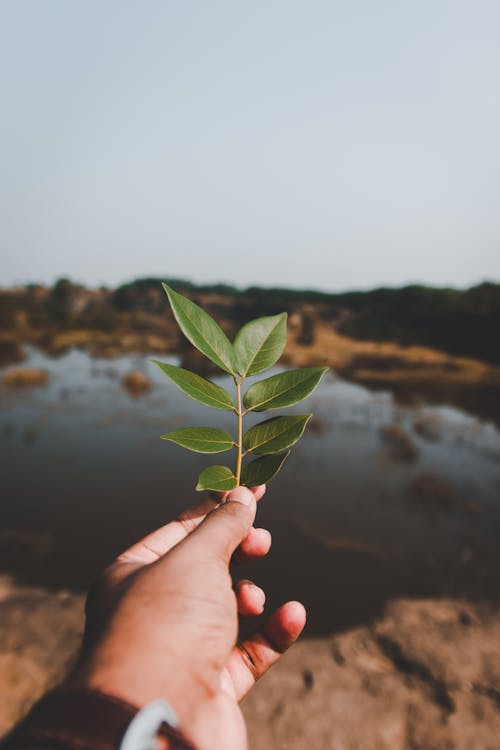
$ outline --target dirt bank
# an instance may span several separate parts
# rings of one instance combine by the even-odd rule
[[[56,684],[66,672],[77,650],[82,632],[83,616],[83,596],[65,592],[49,592],[44,590],[18,586],[10,577],[2,576],[0,580],[0,694],[2,698],[0,705],[0,736],[4,734],[9,728],[49,686]]]
[[[333,638],[301,642],[285,657],[280,667],[266,676],[245,703],[252,749],[295,750],[306,747],[325,750],[475,750],[495,750],[500,732],[500,615],[491,610],[474,607],[465,602],[446,600],[401,601],[390,604],[382,620],[369,627],[358,628]]]
[[[473,606],[467,602],[447,600],[403,601],[392,602],[382,619],[371,626],[361,627],[327,639],[303,640],[263,680],[243,704],[248,723],[252,750],[293,750],[307,746],[313,750],[466,750],[492,750],[497,747],[500,734],[500,613],[488,607]],[[76,652],[82,628],[83,599],[80,595],[21,587],[8,577],[0,578],[0,693],[3,698],[0,708],[0,734],[4,733],[41,693],[64,674]]]

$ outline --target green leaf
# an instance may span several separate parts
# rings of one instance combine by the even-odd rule
[[[217,453],[229,450],[234,446],[233,439],[226,431],[209,427],[187,427],[171,432],[161,436],[161,438],[175,443],[192,451],[203,453]]]
[[[213,362],[228,373],[234,374],[232,345],[226,335],[215,321],[200,307],[190,300],[171,289],[167,284],[163,283],[163,287],[168,297],[173,313],[178,324],[184,334],[193,345]]]
[[[256,383],[249,388],[244,397],[244,407],[258,412],[270,409],[281,408],[295,404],[307,397],[317,386],[323,376],[329,368],[325,367],[314,367],[292,370],[281,373]]]
[[[234,410],[233,400],[231,396],[226,390],[219,386],[188,370],[155,360],[152,360],[164,373],[169,379],[187,395],[198,402],[213,408],[228,410]]]
[[[233,344],[235,357],[235,363],[238,373],[243,376],[256,374],[272,366],[280,357],[286,342],[286,326],[287,314],[283,313],[279,315],[259,318],[246,324],[238,333]]]
[[[248,430],[244,437],[243,442],[245,448],[258,455],[263,455],[277,453],[285,450],[291,446],[300,438],[304,431],[306,425],[313,414],[295,415],[287,417],[275,417],[258,424]]]
[[[225,466],[212,466],[203,470],[199,476],[198,483],[196,487],[197,491],[205,490],[224,491],[228,491],[234,489],[236,486],[236,478],[231,470]]]
[[[263,457],[252,461],[243,467],[241,475],[241,484],[248,487],[254,487],[269,481],[278,473],[290,452],[288,452]]]

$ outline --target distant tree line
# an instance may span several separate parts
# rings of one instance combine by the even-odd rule
[[[190,295],[226,323],[227,330],[238,327],[251,318],[286,310],[291,313],[307,308],[307,329],[304,333],[304,344],[310,338],[316,320],[328,321],[339,332],[355,338],[377,341],[392,341],[405,345],[415,344],[437,348],[456,355],[470,356],[500,364],[500,284],[483,283],[466,290],[461,290],[414,285],[401,288],[382,288],[362,292],[328,293],[311,290],[297,290],[253,287],[242,289],[226,284],[197,285],[187,280],[171,278],[142,278],[120,286],[116,289],[90,290],[62,278],[50,289],[33,285],[21,289],[0,291],[0,324],[4,330],[18,325],[20,314],[24,315],[31,326],[42,328],[85,328],[109,331],[116,327],[147,330],[148,318],[162,318],[169,313],[160,282],[166,281],[177,290]]]
[[[238,325],[254,316],[277,313],[282,310],[292,311],[304,303],[317,306],[319,318],[331,320],[337,331],[356,338],[377,341],[392,341],[405,345],[420,345],[438,348],[457,355],[471,356],[500,364],[500,284],[485,283],[463,290],[412,285],[400,288],[379,288],[371,291],[328,293],[312,290],[299,290],[253,287],[242,289],[223,284],[197,285],[183,279],[170,279],[168,283],[179,291],[202,295],[219,295],[233,298],[231,310]],[[164,312],[165,306],[160,287],[160,279],[150,278],[135,281],[120,287],[114,292],[114,303],[118,309],[142,309],[157,313]]]

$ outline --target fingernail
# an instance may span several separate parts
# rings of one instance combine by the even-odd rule
[[[252,584],[254,590],[256,591],[258,595],[259,603],[262,608],[263,609],[265,605],[266,597],[265,592],[259,587],[254,584]]]
[[[226,499],[228,501],[234,502],[238,502],[244,505],[250,505],[255,499],[253,494],[248,488],[244,487],[238,487],[229,493]]]
[[[261,538],[265,536],[269,544],[270,546],[272,542],[272,536],[269,530],[262,528],[258,528],[257,530],[261,536]]]

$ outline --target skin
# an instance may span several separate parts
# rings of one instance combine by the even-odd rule
[[[241,580],[234,588],[229,571],[231,561],[259,558],[269,551],[272,539],[266,529],[253,528],[257,503],[264,495],[265,485],[250,490],[241,486],[221,498],[207,498],[177,519],[149,535],[122,554],[103,574],[88,596],[86,628],[80,661],[69,681],[73,684],[98,689],[140,706],[159,698],[165,698],[178,713],[184,733],[201,750],[245,750],[247,743],[245,723],[238,704],[255,683],[297,638],[305,625],[305,610],[299,602],[288,602],[270,615],[261,629],[244,641],[238,641],[238,617],[262,614],[265,601],[264,591],[248,580]]]

